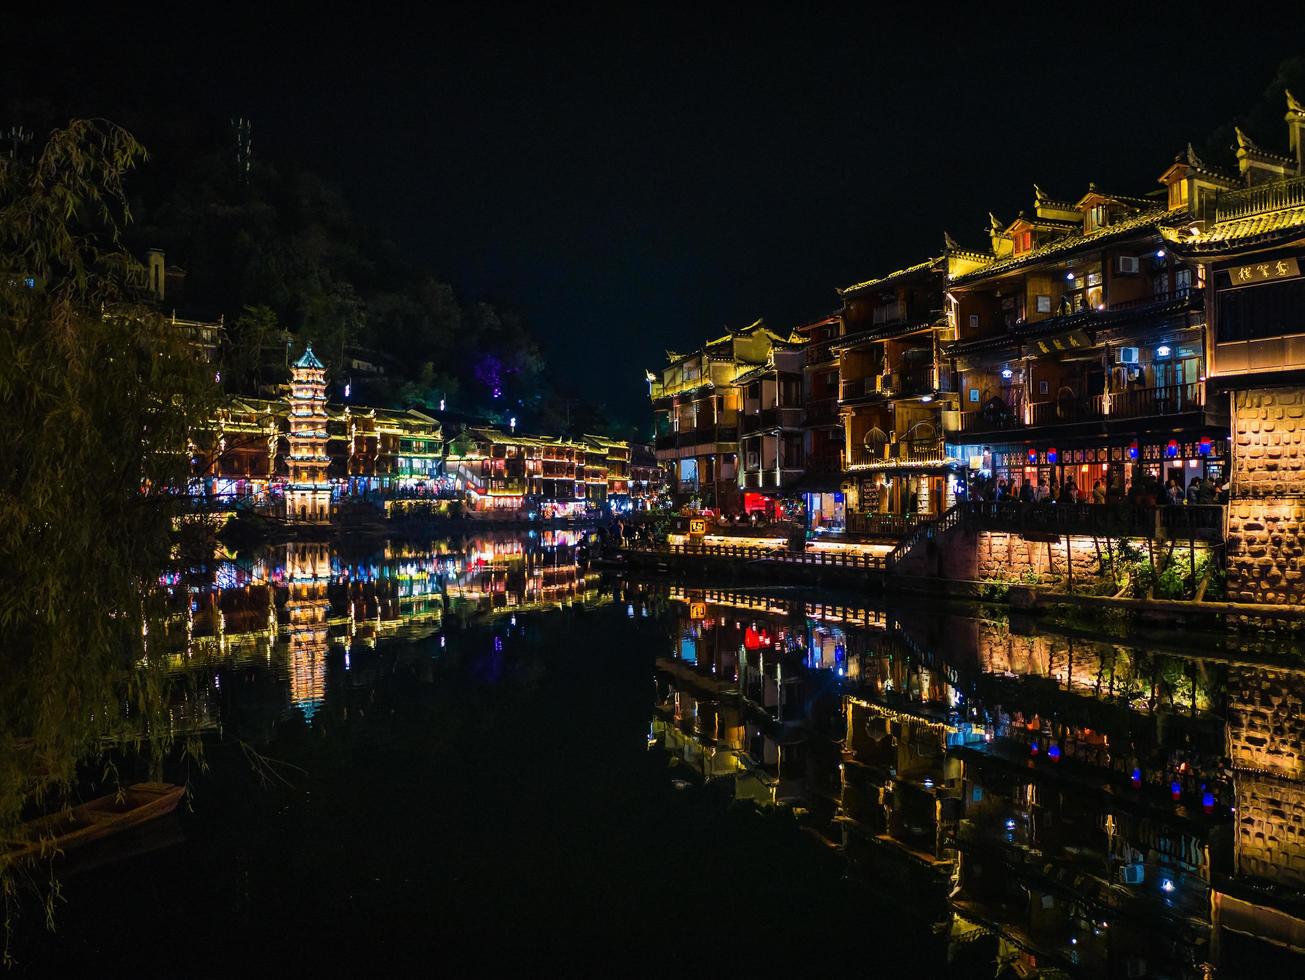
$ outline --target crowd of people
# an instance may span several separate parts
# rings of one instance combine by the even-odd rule
[[[1227,502],[1228,489],[1226,485],[1221,487],[1214,478],[1194,476],[1185,488],[1180,478],[1171,477],[1162,487],[1155,478],[1137,469],[1132,480],[1125,484],[1123,474],[1117,471],[1111,474],[1109,480],[1096,479],[1090,487],[1080,487],[1071,475],[1059,484],[1043,475],[1035,485],[1029,478],[1021,481],[1017,478],[976,481],[972,487],[973,500],[1016,501],[1025,504],[1044,503],[1109,505],[1122,503],[1178,506],[1189,505],[1208,505]]]

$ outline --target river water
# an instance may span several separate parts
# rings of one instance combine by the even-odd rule
[[[173,724],[204,736],[203,766],[177,758],[167,776],[190,784],[191,798],[176,816],[118,843],[64,879],[53,935],[25,923],[16,944],[20,975],[66,975],[111,965],[139,976],[499,970],[664,972],[722,967],[963,976],[1200,976],[1203,963],[1219,963],[1218,976],[1305,974],[1305,964],[1281,945],[1300,921],[1305,862],[1294,724],[1305,681],[1292,653],[1179,635],[1122,621],[1024,622],[983,606],[893,605],[863,596],[735,586],[723,581],[636,581],[592,568],[573,534],[547,531],[419,542],[292,543],[165,577],[178,628]]]

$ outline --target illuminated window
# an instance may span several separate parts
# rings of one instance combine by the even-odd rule
[[[1052,303],[1050,295],[1037,295],[1035,298],[1035,308],[1037,313],[1050,313],[1052,308]]]
[[[1188,201],[1188,183],[1185,179],[1176,181],[1169,185],[1168,205],[1171,209],[1185,205]]]

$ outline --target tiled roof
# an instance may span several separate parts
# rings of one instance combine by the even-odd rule
[[[1220,222],[1192,236],[1181,235],[1181,229],[1165,229],[1162,234],[1173,249],[1182,254],[1216,253],[1248,250],[1272,245],[1299,237],[1305,237],[1305,207],[1297,207]]]
[[[874,327],[841,337],[830,343],[831,350],[843,350],[867,342],[894,338],[933,328],[947,326],[946,322],[928,322],[908,321]]]
[[[300,368],[305,368],[324,369],[324,364],[313,354],[311,344],[307,345],[303,354],[295,363],[294,366]]]
[[[843,296],[871,289],[884,287],[901,279],[928,269],[940,261],[940,258],[929,258],[924,261],[876,279],[869,280],[836,290],[839,295]]]
[[[1116,310],[1083,310],[1016,326],[1005,333],[953,343],[944,347],[946,356],[965,356],[1017,345],[1027,341],[1080,329],[1093,331],[1118,328],[1140,320],[1156,320],[1166,317],[1172,317],[1190,310],[1200,300],[1194,294]]]
[[[1027,266],[1049,258],[1055,258],[1094,248],[1140,232],[1159,229],[1163,225],[1179,222],[1187,218],[1189,213],[1187,206],[1168,210],[1156,210],[1133,216],[1091,233],[1067,236],[1024,254],[1003,259],[966,274],[952,278],[949,285],[962,285]]]

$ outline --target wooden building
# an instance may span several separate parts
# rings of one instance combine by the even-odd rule
[[[1206,288],[1201,308],[1211,327],[1203,350],[1208,366],[1208,398],[1228,409],[1230,500],[1227,561],[1229,598],[1243,602],[1293,604],[1305,600],[1298,559],[1305,534],[1305,285],[1305,106],[1286,93],[1287,155],[1263,148],[1238,129],[1236,184],[1211,182],[1210,171],[1189,153],[1164,176],[1171,199],[1185,197],[1194,203],[1188,220],[1163,227],[1163,247],[1186,265],[1195,265]]]
[[[1003,226],[993,220],[989,253],[972,253],[971,270],[948,276],[948,317],[956,339],[942,350],[955,369],[960,405],[959,423],[948,436],[954,455],[999,484],[1044,483],[1053,495],[1071,481],[1085,500],[1097,484],[1117,496],[1141,476],[1153,491],[1172,477],[1186,487],[1195,476],[1221,478],[1224,452],[1220,412],[1205,402],[1204,308],[1194,267],[1166,249],[1163,230],[1191,220],[1190,206],[1179,196],[1171,201],[1112,194],[1092,186],[1074,202],[1053,200],[1035,186],[1033,213]]]
[[[659,374],[647,373],[655,418],[655,452],[665,469],[674,505],[693,504],[725,514],[741,514],[749,501],[740,487],[740,415],[743,409],[744,390],[738,379],[772,362],[773,350],[794,350],[802,343],[799,335],[780,336],[758,320],[746,327],[731,331],[690,354],[667,352],[668,363]],[[764,508],[766,498],[752,490],[754,508]]]

